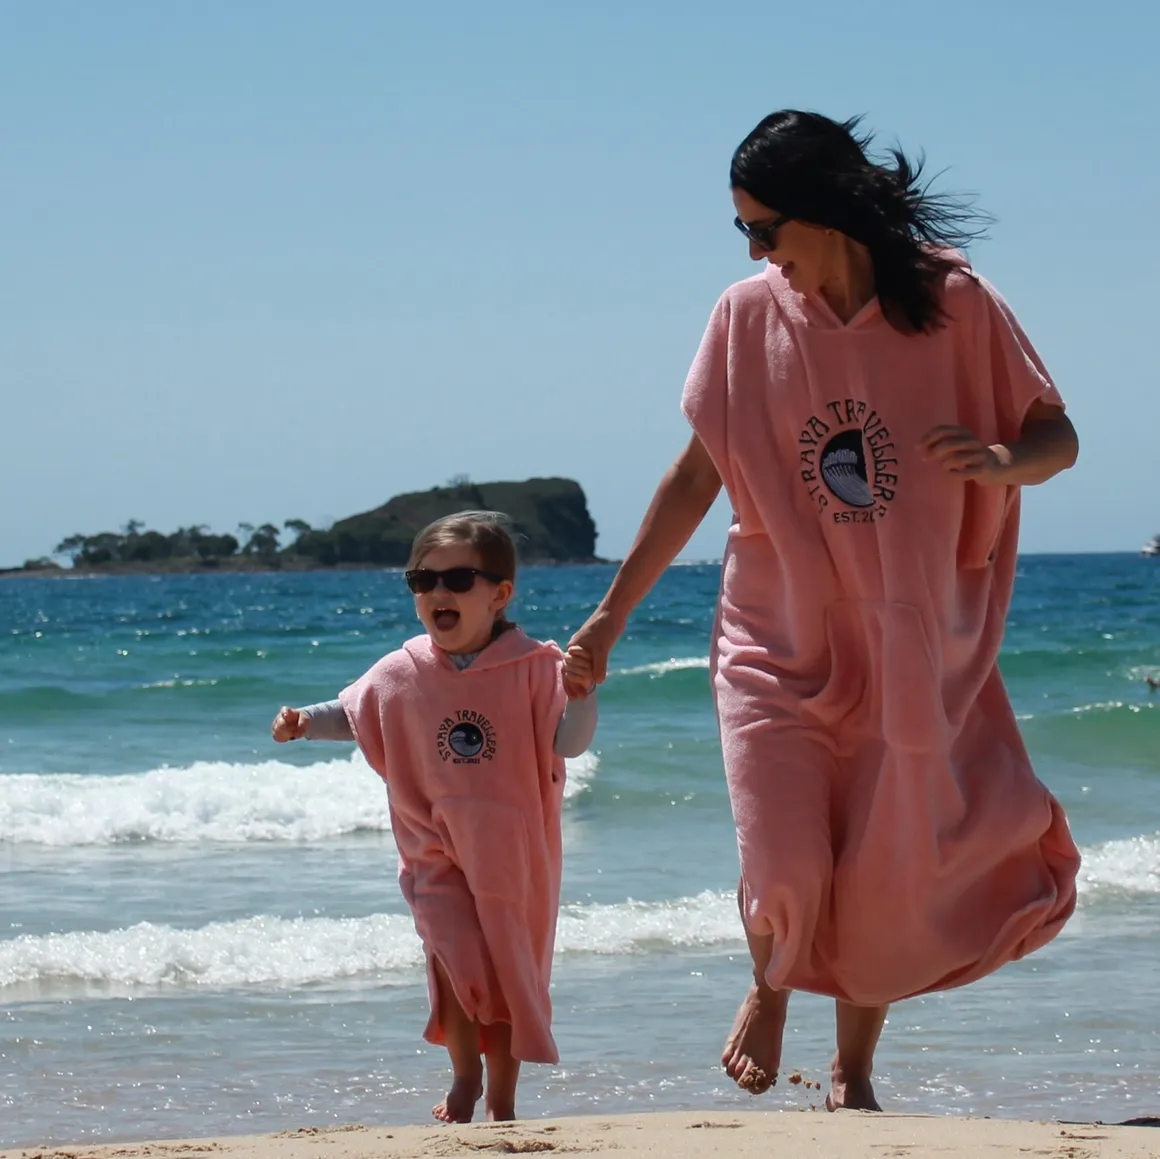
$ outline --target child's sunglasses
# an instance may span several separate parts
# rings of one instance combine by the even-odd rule
[[[768,221],[757,223],[747,223],[738,216],[733,220],[737,229],[764,251],[774,251],[777,246],[777,230],[792,219],[784,215]]]
[[[434,591],[439,582],[449,592],[456,594],[464,594],[473,588],[476,577],[480,576],[494,583],[502,582],[504,577],[491,572],[470,567],[456,567],[440,571],[424,568],[405,571],[405,580],[411,592],[415,594],[426,594]]]

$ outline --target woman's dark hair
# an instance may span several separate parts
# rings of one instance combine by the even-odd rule
[[[483,569],[514,583],[517,569],[517,553],[513,537],[508,528],[509,518],[500,512],[488,511],[464,511],[438,519],[420,531],[415,537],[407,565],[408,570],[420,567],[425,556],[434,549],[447,546],[468,546],[478,554]],[[495,621],[492,639],[517,626],[501,611]]]
[[[991,219],[954,195],[929,193],[929,184],[922,181],[923,159],[913,165],[898,148],[889,151],[894,164],[876,164],[866,155],[873,135],[856,135],[860,117],[840,123],[816,113],[785,109],[765,117],[737,148],[731,163],[730,184],[781,215],[836,230],[867,247],[874,265],[876,292],[888,321],[902,332],[930,332],[945,321],[940,290],[947,273],[958,265],[944,250],[962,248],[980,236]]]

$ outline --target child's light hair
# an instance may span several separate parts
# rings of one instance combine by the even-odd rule
[[[464,511],[447,516],[433,522],[418,533],[414,540],[407,568],[414,569],[420,566],[423,557],[439,547],[464,545],[473,548],[480,558],[482,568],[514,583],[516,575],[517,556],[513,538],[507,529],[508,519],[503,513],[487,511]]]
[[[507,528],[510,521],[505,514],[491,511],[464,511],[435,520],[415,536],[407,566],[408,570],[420,567],[425,556],[437,548],[451,546],[466,546],[472,548],[479,557],[481,569],[514,583],[517,569],[517,554],[513,538]],[[494,637],[515,626],[501,611],[496,619]]]

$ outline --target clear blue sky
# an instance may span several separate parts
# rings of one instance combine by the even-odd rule
[[[688,435],[677,405],[688,364],[718,293],[754,270],[732,225],[726,175],[731,150],[764,113],[789,106],[865,116],[884,143],[925,150],[944,187],[974,190],[999,222],[971,256],[1010,301],[1068,399],[1084,447],[1078,468],[1026,498],[1024,550],[1132,550],[1160,527],[1160,378],[1156,370],[1160,73],[1154,56],[1160,25],[1156,5],[998,0],[954,4],[835,0],[828,4],[595,2],[400,3],[396,0],[0,3],[0,565],[49,551],[65,534],[117,528],[132,517],[165,531],[196,521],[229,531],[240,521],[331,520],[465,472],[477,481],[563,473],[585,485],[606,556],[624,553],[659,476]],[[726,513],[718,506],[688,550],[692,557],[718,556]]]

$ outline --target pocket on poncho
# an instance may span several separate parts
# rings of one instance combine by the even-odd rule
[[[936,665],[921,614],[915,605],[888,601],[844,600],[826,608],[826,627],[830,658],[830,672],[819,693],[802,701],[802,710],[828,731],[881,737],[894,748],[917,751],[934,751],[947,744],[947,722]]]
[[[527,831],[523,814],[517,807],[485,798],[457,797],[442,800],[439,806],[453,849],[453,857],[462,869],[472,894],[478,897],[488,895],[522,904],[526,897],[530,872]]]
[[[872,610],[878,625],[878,661],[873,670],[877,686],[875,700],[881,707],[881,734],[888,744],[902,750],[929,752],[945,750],[949,742],[949,733],[939,674],[921,612],[916,606],[897,602],[867,604],[867,615]]]
[[[800,705],[804,716],[828,731],[863,732],[870,723],[870,658],[861,602],[843,599],[826,607],[824,614],[829,669],[817,692],[801,697]]]

